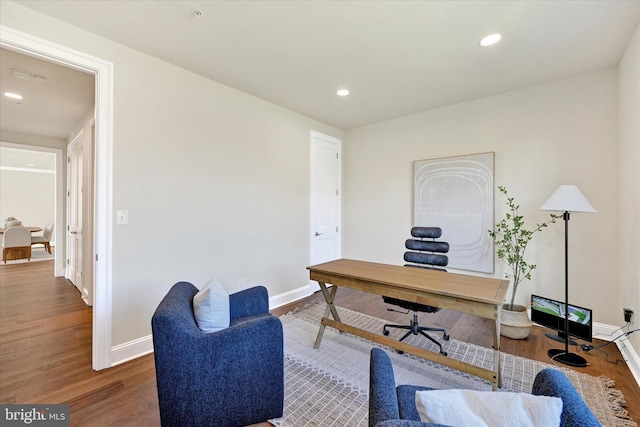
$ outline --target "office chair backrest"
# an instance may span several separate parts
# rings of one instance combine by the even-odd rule
[[[442,254],[447,253],[450,247],[449,243],[432,240],[425,240],[407,239],[404,246],[412,251],[405,252],[404,257],[405,262],[412,263],[404,265],[410,267],[426,268],[445,271],[445,269],[436,267],[444,267],[448,265],[448,257]],[[413,227],[411,230],[411,236],[423,239],[427,238],[432,239],[439,238],[442,234],[441,228],[437,227]]]

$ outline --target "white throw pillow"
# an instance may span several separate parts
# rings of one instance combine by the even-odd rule
[[[198,326],[203,332],[215,332],[229,327],[230,321],[229,295],[222,285],[217,280],[213,279],[204,286],[193,298],[194,315]]]
[[[436,390],[418,391],[415,396],[416,404],[421,421],[461,427],[512,427],[517,426],[522,427],[559,426],[562,409],[562,400],[557,397],[541,396],[524,393],[475,391],[469,390],[449,389],[451,390]]]

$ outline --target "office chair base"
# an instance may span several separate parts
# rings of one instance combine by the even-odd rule
[[[419,334],[427,338],[439,347],[439,353],[447,357],[447,352],[444,351],[441,344],[436,339],[424,332],[425,331],[443,332],[443,340],[448,341],[450,337],[444,328],[440,328],[419,326],[417,322],[417,314],[414,314],[414,320],[411,321],[411,325],[405,325],[385,324],[383,328],[383,335],[388,336],[389,332],[387,328],[395,328],[409,330],[406,334],[399,339],[400,342],[404,340],[411,335],[417,335]],[[398,350],[399,355],[405,352]]]

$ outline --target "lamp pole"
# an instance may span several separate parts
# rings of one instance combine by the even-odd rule
[[[549,357],[564,364],[577,367],[584,367],[588,365],[587,360],[577,354],[569,352],[569,298],[568,291],[569,287],[568,270],[568,225],[570,217],[570,213],[564,210],[563,217],[565,224],[565,303],[564,326],[564,331],[565,335],[564,340],[564,349],[552,349],[548,350]]]
[[[583,367],[588,365],[587,360],[577,354],[569,352],[569,301],[568,290],[569,286],[568,271],[568,225],[570,217],[570,211],[575,212],[597,212],[575,185],[561,185],[543,204],[540,209],[543,210],[549,210],[562,211],[565,225],[565,290],[564,349],[552,349],[548,350],[548,355],[554,360],[572,366]]]
[[[568,304],[569,300],[568,293],[568,280],[569,282],[568,275],[568,225],[570,217],[570,213],[566,210],[563,214],[563,218],[565,223],[565,354],[569,354],[568,344],[569,346],[569,322],[568,318],[569,314]]]

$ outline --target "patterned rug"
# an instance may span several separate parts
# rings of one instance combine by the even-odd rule
[[[32,262],[52,260],[55,258],[55,247],[51,248],[52,253],[50,254],[42,247],[40,245],[32,248],[31,259],[27,260],[26,258],[13,260],[7,260],[6,265],[13,264],[19,264],[23,263]],[[4,265],[6,264],[0,261],[0,265]]]
[[[283,417],[270,421],[277,427],[330,426],[368,426],[369,352],[373,346],[387,349],[392,360],[397,384],[412,384],[440,388],[461,388],[477,390],[492,390],[489,382],[465,373],[407,354],[398,354],[393,350],[367,340],[327,327],[320,348],[314,350],[313,345],[325,307],[325,303],[314,303],[281,317],[284,330],[285,370],[285,404]],[[613,381],[603,377],[596,377],[509,354],[501,353],[503,383],[501,391],[530,392],[536,373],[545,368],[552,367],[562,370],[566,374],[604,427],[621,427],[638,426],[628,418],[623,397],[619,391],[612,389]],[[493,353],[491,349],[451,339],[444,342],[444,347],[450,357],[490,369],[493,362]],[[380,332],[385,321],[340,307],[338,311],[342,321],[366,330]],[[414,335],[409,343],[434,351],[435,345]],[[399,338],[402,331],[396,331]]]

